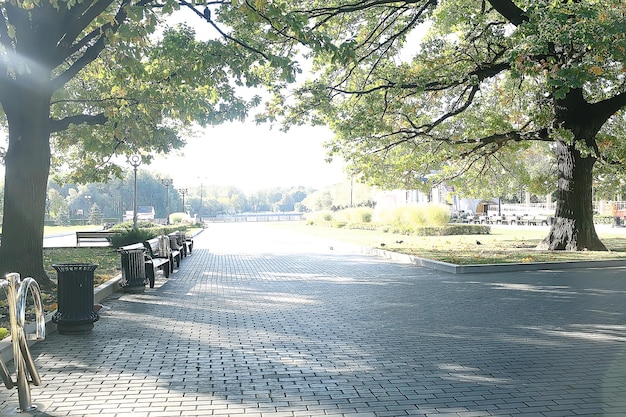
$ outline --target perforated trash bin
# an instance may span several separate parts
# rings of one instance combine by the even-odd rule
[[[118,249],[121,258],[122,276],[120,285],[124,290],[125,292],[136,293],[145,291],[145,286],[148,282],[145,266],[145,247],[141,244],[136,244],[123,247]]]
[[[56,264],[52,266],[57,272],[58,281],[57,286],[57,310],[52,317],[52,321],[57,324],[57,329],[60,334],[78,334],[85,333],[93,329],[95,323],[99,318],[98,314],[94,311],[94,272],[98,265],[96,264],[82,264],[75,263],[71,264]]]

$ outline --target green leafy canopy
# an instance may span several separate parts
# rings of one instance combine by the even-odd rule
[[[558,114],[580,90],[589,104],[606,102],[604,121],[592,122],[605,133],[577,144],[577,149],[596,155],[601,167],[624,159],[623,147],[611,147],[607,144],[618,137],[614,123],[603,123],[620,117],[618,100],[623,102],[626,53],[625,4],[618,0],[582,1],[448,1],[364,2],[358,4],[303,2],[293,11],[309,17],[309,26],[348,50],[340,60],[331,51],[316,53],[315,45],[311,46],[315,59],[315,77],[294,91],[295,100],[279,97],[268,105],[266,117],[282,119],[286,124],[323,123],[332,127],[337,137],[328,146],[330,157],[339,156],[349,162],[349,171],[359,173],[362,179],[385,188],[418,188],[424,186],[424,177],[468,188],[468,184],[476,184],[474,190],[500,192],[494,182],[485,178],[512,176],[529,187],[547,192],[555,188],[555,168],[544,167],[540,176],[531,159],[523,170],[518,155],[539,152],[545,156],[540,164],[555,164],[550,143],[559,140],[569,140],[569,127],[555,121],[573,116]]]

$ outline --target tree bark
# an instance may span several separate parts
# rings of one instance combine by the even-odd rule
[[[557,141],[556,148],[558,178],[555,220],[548,235],[537,248],[544,250],[569,250],[574,251],[585,250],[606,251],[607,249],[597,236],[593,219],[593,201],[592,197],[593,169],[596,159],[592,156],[583,156],[574,144]]]
[[[0,247],[0,271],[3,275],[10,272],[18,272],[23,277],[32,276],[42,287],[49,287],[54,285],[45,272],[43,265],[43,232],[48,178],[50,166],[49,125],[50,97],[45,88],[32,88],[33,84],[16,83],[2,93],[2,101],[9,127],[9,142],[5,166],[5,184],[4,213],[2,233],[2,243]]]

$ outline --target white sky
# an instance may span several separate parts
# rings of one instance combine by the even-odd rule
[[[179,155],[170,155],[166,158],[159,157],[152,165],[143,168],[166,174],[173,178],[175,187],[198,185],[201,180],[204,184],[235,185],[248,192],[275,186],[308,186],[319,188],[347,180],[342,170],[344,165],[339,161],[326,163],[326,151],[321,144],[333,137],[333,133],[323,127],[296,127],[286,133],[270,129],[269,125],[257,125],[253,123],[233,122],[205,129],[204,134],[196,138],[189,139],[186,147],[178,151]]]
[[[275,186],[309,186],[318,188],[344,181],[348,178],[342,171],[343,163],[337,160],[331,164],[326,162],[326,151],[323,147],[323,143],[332,139],[333,135],[329,129],[322,127],[296,127],[285,133],[280,131],[276,126],[272,129],[267,125],[258,125],[253,122],[232,122],[204,129],[204,134],[188,140],[188,145],[181,151],[181,155],[158,159],[149,167],[172,176],[175,185],[184,186],[198,184],[201,178],[205,184],[228,185],[235,185],[247,191],[254,191]],[[167,20],[170,25],[183,22],[194,28],[199,39],[204,40],[217,35],[215,31],[209,27],[207,23],[186,9],[183,8]]]

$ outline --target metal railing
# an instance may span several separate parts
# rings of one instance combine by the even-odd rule
[[[0,377],[8,390],[17,387],[19,403],[18,412],[29,412],[35,410],[36,406],[31,403],[30,384],[41,386],[41,380],[28,347],[27,340],[43,340],[45,336],[45,319],[40,288],[37,282],[33,278],[28,277],[21,281],[19,273],[11,273],[6,275],[6,279],[0,280],[0,288],[4,288],[8,302],[13,350],[13,359],[16,376],[15,381],[1,356],[0,359]],[[27,304],[27,297],[29,293],[32,295],[36,318],[35,333],[27,334],[24,328]]]

